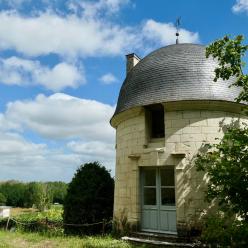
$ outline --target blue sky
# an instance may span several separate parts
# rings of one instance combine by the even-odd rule
[[[109,126],[109,121],[114,111],[121,85],[125,77],[125,55],[134,52],[142,57],[157,48],[175,43],[175,19],[181,15],[180,42],[207,44],[227,34],[242,34],[248,37],[248,0],[210,0],[206,1],[192,0],[183,1],[175,0],[72,0],[0,0],[0,173],[0,180],[14,179],[27,181],[36,180],[57,180],[70,181],[77,167],[86,162],[98,160],[114,173],[115,155],[114,145],[115,141],[115,131]]]

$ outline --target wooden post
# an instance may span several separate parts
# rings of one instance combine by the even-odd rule
[[[10,216],[9,215],[6,226],[6,232],[8,230],[9,220],[10,220]]]
[[[45,227],[47,233],[48,230],[48,217],[46,217],[45,222]]]
[[[107,220],[103,219],[102,231],[102,235],[106,234],[105,233],[105,229],[106,221]]]

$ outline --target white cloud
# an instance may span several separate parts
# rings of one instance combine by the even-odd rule
[[[0,14],[0,49],[4,50],[8,49],[12,49],[29,56],[35,56],[51,54],[56,54],[68,58],[72,57],[105,56],[121,55],[134,50],[142,51],[147,48],[147,44],[151,47],[156,48],[161,45],[166,45],[175,43],[175,34],[176,30],[172,23],[163,23],[157,22],[151,19],[147,21],[142,25],[132,27],[126,26],[121,26],[115,23],[109,18],[89,15],[85,13],[81,16],[75,14],[59,15],[53,12],[42,12],[35,16],[28,17],[20,15],[16,12],[1,11]],[[199,42],[199,37],[198,33],[194,33],[184,29],[180,29],[180,42]]]
[[[91,17],[89,18],[95,17],[100,15],[113,14],[119,12],[122,6],[126,5],[131,1],[127,0],[112,0],[86,1],[70,0],[68,3],[69,8],[75,12],[75,13],[79,13],[82,12],[85,17]]]
[[[176,36],[175,35],[177,31],[176,32],[176,27],[171,23],[163,23],[157,22],[151,19],[145,22],[142,32],[145,39],[148,39],[149,41],[158,45],[164,45],[175,44],[176,40]],[[199,37],[198,33],[194,33],[184,29],[180,29],[179,32],[180,34],[179,39],[180,43],[198,43],[199,41]]]
[[[7,180],[11,179],[20,180],[28,180],[26,181],[35,180],[64,180],[69,181],[74,173],[76,168],[82,163],[87,161],[84,157],[78,154],[70,153],[66,153],[62,148],[57,150],[55,149],[49,149],[46,144],[37,144],[33,142],[27,140],[18,134],[14,133],[4,133],[0,132],[0,144],[1,166],[0,180]]]
[[[6,116],[2,113],[0,113],[0,131],[17,130],[15,129],[21,130],[21,126],[17,123],[11,121],[6,118]]]
[[[54,13],[41,13],[37,16],[33,17],[25,17],[15,12],[7,12],[2,11],[0,14],[0,49],[12,49],[29,56],[36,56],[54,53],[63,56],[77,57],[78,56],[89,56],[112,55],[122,54],[125,49],[129,46],[135,44],[136,35],[127,27],[122,27],[100,19],[79,17],[75,15],[60,16]]]
[[[84,142],[80,142],[72,141],[67,144],[67,146],[74,152],[80,154],[84,154],[88,156],[95,156],[113,159],[115,152],[113,143],[106,143],[98,141]]]
[[[108,73],[106,74],[105,74],[98,79],[102,82],[102,83],[107,85],[117,82],[118,80],[112,73]]]
[[[236,3],[232,8],[233,12],[237,13],[240,12],[247,12],[248,14],[248,0],[237,0]]]
[[[81,99],[64,94],[58,93],[47,97],[43,95],[38,95],[35,100],[25,101],[17,101],[9,103],[5,115],[6,119],[14,123],[18,123],[25,128],[31,129],[42,136],[52,139],[67,139],[76,137],[76,138],[80,137],[85,140],[89,141],[93,140],[113,142],[114,138],[114,129],[110,127],[109,121],[114,111],[115,107],[92,100]]]
[[[42,69],[40,73],[37,73],[36,78],[37,82],[49,89],[53,90],[54,91],[58,91],[67,87],[69,87],[76,88],[78,85],[83,84],[86,82],[84,75],[82,73],[83,69],[82,66],[80,67],[81,71],[79,73],[79,71],[75,66],[67,64],[68,63],[63,62],[58,64],[51,69],[53,70],[46,70],[48,69],[43,70]]]
[[[23,180],[70,180],[78,166],[84,163],[94,161],[99,161],[110,170],[114,171],[114,164],[115,156],[114,141],[115,133],[114,129],[110,126],[109,121],[114,111],[115,107],[92,100],[81,99],[64,94],[58,93],[50,96],[39,95],[33,100],[29,100],[17,101],[8,103],[5,113],[0,113],[0,144],[1,166],[0,180],[4,180],[13,178]],[[38,137],[45,137],[44,142],[39,142],[31,141],[24,137],[28,137],[26,131],[32,132]],[[50,147],[51,141],[53,145]],[[49,142],[45,139],[48,138]]]
[[[113,145],[102,142],[94,141],[84,143],[81,141],[70,141],[67,146],[60,145],[58,149],[50,148],[45,144],[37,144],[27,140],[18,134],[14,133],[4,133],[0,132],[0,145],[1,167],[0,180],[7,180],[11,179],[28,181],[37,180],[47,181],[48,180],[59,180],[70,181],[78,166],[87,162],[99,161],[101,163],[109,170],[114,171],[114,161],[115,151]],[[66,151],[68,147],[69,151]]]
[[[11,155],[12,153],[12,157],[15,157],[21,155],[35,156],[43,153],[46,146],[45,144],[37,144],[30,142],[29,142],[24,139],[19,135],[15,133],[10,133],[6,132],[8,133],[0,133],[0,149],[1,159],[3,155]]]
[[[83,68],[81,67],[79,72],[78,68],[73,65],[68,64],[64,62],[60,63],[56,65],[51,69],[45,66],[42,66],[39,61],[35,61],[23,59],[15,57],[11,57],[6,59],[0,59],[0,82],[5,84],[12,85],[36,85],[38,84],[43,86],[50,90],[57,91],[61,90],[67,87],[71,87],[74,88],[81,84],[85,83],[85,78],[83,72]]]

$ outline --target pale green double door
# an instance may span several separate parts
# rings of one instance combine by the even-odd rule
[[[150,167],[141,169],[141,200],[142,204],[141,209],[141,229],[144,231],[159,232],[172,233],[176,233],[176,216],[175,193],[175,180],[174,167],[166,166],[167,167],[154,168]]]

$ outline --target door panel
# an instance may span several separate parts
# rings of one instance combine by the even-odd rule
[[[163,211],[164,210],[160,211],[160,229],[161,231],[176,232],[176,221],[175,223],[176,217],[176,211],[174,210],[169,210]]]
[[[169,230],[168,215],[168,211],[160,211],[160,228],[161,226],[160,230],[163,231],[167,231]]]
[[[142,229],[145,230],[155,231],[162,232],[176,232],[176,217],[175,194],[175,188],[174,167],[168,167],[156,168],[144,168],[141,173],[142,197],[142,212],[141,217]]]
[[[157,230],[158,228],[158,221],[157,223],[158,217],[158,213],[157,209],[150,209],[148,210],[144,210],[143,212],[143,216],[142,214],[143,218],[142,221],[143,225],[143,229],[152,229]]]

